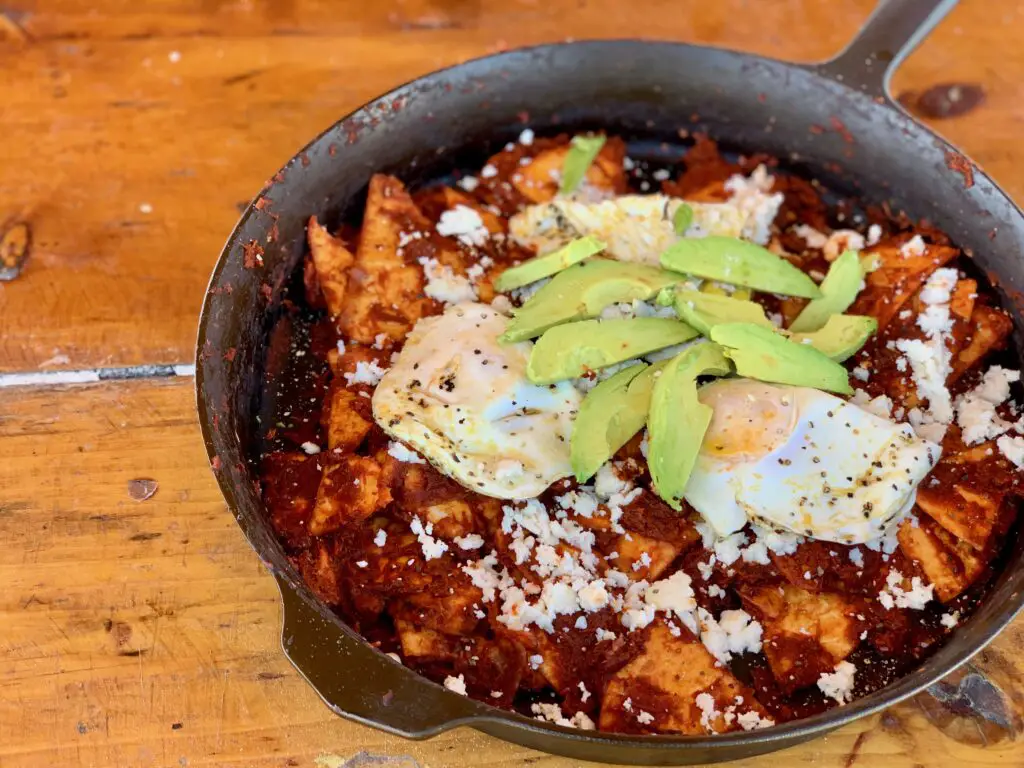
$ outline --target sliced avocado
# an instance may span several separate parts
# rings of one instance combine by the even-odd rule
[[[808,303],[790,326],[789,331],[804,333],[818,330],[825,325],[830,316],[843,313],[854,301],[859,292],[864,273],[857,251],[847,249],[831,265],[825,278],[819,286],[822,296]]]
[[[732,298],[746,300],[750,299],[752,292],[748,289],[731,286],[713,281],[704,281],[699,287],[700,292],[714,295],[731,297]]]
[[[687,349],[671,360],[654,384],[648,418],[649,443],[647,459],[654,486],[659,496],[677,511],[682,507],[680,503],[705,434],[711,421],[712,409],[698,401],[696,379],[703,375],[727,375],[732,369],[719,344],[701,343]]]
[[[570,194],[576,190],[585,178],[587,171],[598,155],[606,142],[606,137],[602,135],[596,136],[587,136],[577,135],[572,138],[571,145],[563,163],[562,176],[559,190],[561,194]]]
[[[765,327],[748,323],[719,324],[710,331],[711,339],[724,347],[724,354],[732,360],[739,375],[768,382],[810,387],[845,394],[852,394],[846,369],[810,344],[793,341]]]
[[[574,240],[554,251],[528,260],[506,270],[500,274],[494,284],[495,290],[505,292],[521,287],[558,273],[579,262],[604,250],[607,246],[604,242],[596,238],[588,236]]]
[[[796,333],[791,336],[792,341],[803,344],[809,344],[836,362],[843,362],[857,352],[877,330],[877,319],[868,316],[850,315],[832,315],[821,329],[808,333]]]
[[[680,236],[684,235],[692,223],[694,218],[694,209],[687,203],[683,202],[677,207],[673,217],[673,228],[675,233]]]
[[[543,385],[578,377],[590,371],[596,370],[667,347],[687,341],[698,335],[697,331],[688,325],[673,319],[659,318],[633,318],[608,320],[588,320],[556,326],[546,331],[534,345],[527,368],[527,376],[532,383]]]
[[[502,343],[518,342],[538,336],[555,325],[596,316],[605,308],[615,303],[649,299],[662,289],[683,280],[684,276],[651,266],[600,259],[593,259],[561,272],[532,296],[514,315],[500,339]]]
[[[660,255],[661,265],[667,269],[709,279],[773,293],[814,299],[820,297],[820,291],[808,275],[782,258],[762,247],[736,238],[720,236],[681,239]]]
[[[724,323],[752,323],[770,328],[775,327],[766,316],[762,306],[754,302],[718,295],[683,289],[675,289],[674,307],[680,318],[706,336],[713,326]]]
[[[666,365],[666,361],[651,366],[641,364],[622,370],[596,386],[585,396],[573,426],[571,441],[571,463],[577,481],[585,482],[645,425],[647,418],[653,387],[659,371]]]

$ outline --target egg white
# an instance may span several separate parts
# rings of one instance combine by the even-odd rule
[[[504,332],[509,319],[488,305],[470,302],[453,305],[441,315],[419,320],[389,371],[383,376],[372,397],[373,415],[378,425],[393,438],[414,447],[439,470],[477,493],[505,499],[523,499],[538,496],[553,482],[571,474],[570,434],[581,396],[569,381],[543,387],[530,383],[525,374],[533,343],[527,342],[501,346],[496,339]]]
[[[593,203],[571,198],[558,198],[548,203],[529,206],[510,219],[509,226],[510,234],[518,242],[542,254],[555,250],[575,238],[588,235],[596,237],[609,245],[605,253],[618,260],[658,266],[660,254],[679,239],[674,229],[673,219],[682,199],[656,194],[652,195],[626,195]],[[767,231],[764,222],[771,222],[781,202],[780,195],[760,195],[755,206],[750,204],[749,196],[724,203],[690,203],[694,216],[685,236],[700,237],[711,235],[743,237]]]
[[[912,506],[918,485],[939,459],[941,447],[916,436],[909,425],[893,423],[823,391],[801,387],[779,386],[735,378],[705,385],[698,397],[716,410],[687,486],[685,498],[722,537],[739,530],[748,520],[791,531],[807,537],[848,544],[862,543],[889,532]]]

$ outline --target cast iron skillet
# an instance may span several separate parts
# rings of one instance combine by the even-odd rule
[[[313,596],[291,565],[271,528],[259,494],[254,458],[256,412],[270,322],[305,248],[305,221],[313,213],[331,225],[359,218],[370,174],[388,171],[415,185],[459,167],[480,167],[488,149],[516,137],[525,117],[537,132],[597,128],[634,137],[675,138],[680,127],[705,130],[728,146],[768,152],[832,187],[873,203],[890,200],[896,208],[937,223],[992,276],[1020,328],[1024,277],[1024,216],[1005,194],[957,151],[902,112],[886,92],[891,71],[947,13],[956,0],[885,0],[845,51],[824,64],[804,66],[744,54],[678,43],[625,40],[548,45],[491,56],[428,75],[375,100],[324,132],[286,165],[244,213],[216,265],[205,301],[199,332],[196,386],[203,433],[222,490],[247,538],[279,583],[284,603],[283,647],[288,657],[332,709],[347,718],[411,738],[425,738],[462,724],[535,748],[580,759],[650,765],[701,763],[751,756],[799,743],[913,695],[959,666],[1009,623],[1024,602],[1024,573],[1020,540],[989,598],[943,648],[912,673],[887,688],[844,707],[764,731],[708,737],[630,736],[578,731],[546,724],[451,693],[374,650]]]

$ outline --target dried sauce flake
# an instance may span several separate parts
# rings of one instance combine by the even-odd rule
[[[128,481],[128,491],[129,495],[133,500],[140,501],[145,501],[152,497],[158,490],[158,483],[155,479],[147,478],[136,478]]]

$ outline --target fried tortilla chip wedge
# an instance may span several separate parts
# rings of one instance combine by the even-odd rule
[[[651,626],[644,650],[610,678],[604,692],[601,708],[599,726],[601,730],[620,732],[655,732],[703,734],[710,730],[718,733],[741,729],[735,715],[753,711],[763,718],[767,714],[753,696],[753,691],[734,677],[727,666],[719,664],[698,639],[684,628],[675,637],[664,624],[658,623]],[[714,713],[707,717],[695,701],[700,694],[707,694],[714,702]],[[732,706],[734,717],[727,720],[725,713]],[[650,714],[653,719],[645,723],[643,712]]]
[[[846,312],[856,315],[868,315],[877,319],[880,334],[903,306],[920,288],[931,273],[957,256],[959,250],[945,246],[929,245],[921,256],[903,256],[898,245],[885,244],[874,247],[865,252],[875,254],[881,265],[865,277],[866,286]]]
[[[831,593],[816,593],[790,585],[777,585],[740,589],[744,604],[759,616],[764,630],[763,650],[776,680],[782,689],[788,691],[814,684],[822,672],[831,672],[836,664],[847,657],[858,644],[858,635],[861,630],[856,603],[842,595]]]
[[[371,345],[377,335],[384,334],[394,342],[401,342],[416,322],[431,309],[434,303],[423,295],[424,279],[423,269],[413,258],[400,250],[401,235],[429,231],[430,224],[413,202],[402,183],[394,177],[378,174],[371,179],[362,229],[354,262],[351,269],[343,306],[339,313],[341,331],[350,338]]]
[[[953,370],[950,383],[955,382],[967,371],[974,367],[992,351],[1003,348],[1013,329],[1012,320],[1004,311],[980,304],[975,304],[971,313],[970,328],[966,344],[953,358],[951,362]]]
[[[331,235],[318,221],[316,216],[311,216],[307,226],[307,237],[319,284],[329,311],[334,318],[340,316],[344,309],[349,277],[349,271],[355,259],[353,255],[338,238]]]
[[[360,522],[391,502],[389,489],[381,483],[381,466],[371,458],[350,455],[336,459],[330,454],[330,459],[324,459],[323,473],[309,524],[309,531],[315,535],[323,535],[348,525]]]
[[[918,323],[918,317],[927,307],[920,299],[919,290],[904,304],[906,311],[891,319],[885,331],[872,337],[856,355],[857,364],[870,372],[870,378],[863,387],[871,397],[887,394],[893,401],[895,406],[907,410],[924,405],[913,377],[907,374],[904,353],[892,342],[907,339],[926,340],[927,336]],[[946,345],[954,361],[967,346],[972,327],[971,319],[977,291],[977,281],[965,279],[959,281],[951,296],[950,307],[952,327],[946,338]]]
[[[942,483],[932,488],[927,482],[918,488],[917,506],[947,531],[976,550],[984,550],[990,542],[990,538],[1000,519],[1004,494],[997,491],[988,491],[954,483]]]
[[[928,582],[934,585],[936,597],[944,603],[952,600],[970,586],[982,573],[986,563],[970,546],[961,542],[931,520],[924,516],[915,526],[909,518],[901,524],[898,533],[900,548],[907,557],[918,565],[924,573]]]
[[[565,159],[569,151],[569,144],[567,144],[542,151],[512,176],[511,183],[522,196],[533,203],[549,202],[558,192],[560,178]],[[585,178],[586,184],[600,190],[620,193],[625,191],[626,183],[623,162],[625,155],[625,144],[618,138],[609,138],[587,171]]]

